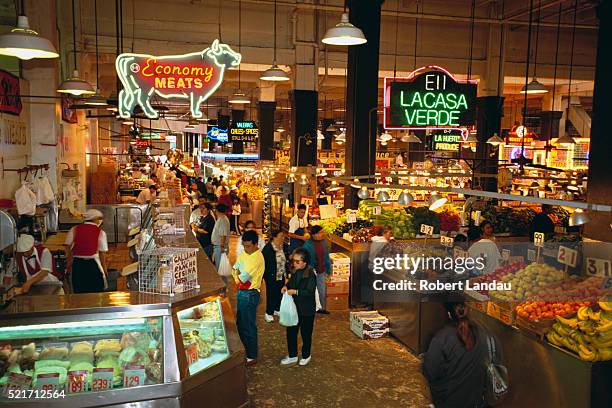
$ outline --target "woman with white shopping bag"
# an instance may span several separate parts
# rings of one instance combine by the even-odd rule
[[[302,351],[299,366],[305,366],[311,361],[311,346],[315,315],[315,307],[316,273],[309,265],[309,252],[303,248],[298,248],[291,255],[292,271],[287,283],[282,289],[283,296],[292,295],[298,317],[297,325],[287,327],[287,334],[288,356],[281,360],[281,365],[290,365],[298,363],[298,342],[297,340],[298,332],[301,332],[302,342]],[[281,324],[284,323],[283,314],[283,302],[281,302],[280,315],[281,313]]]

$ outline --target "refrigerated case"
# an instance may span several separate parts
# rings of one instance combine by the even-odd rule
[[[63,405],[85,407],[106,406],[189,407],[199,405],[233,407],[243,406],[247,403],[244,353],[236,332],[229,300],[214,293],[193,295],[179,294],[173,297],[132,292],[111,292],[107,293],[58,296],[34,296],[17,298],[0,316],[0,382],[14,389],[59,391],[64,397],[43,400],[51,406]],[[42,401],[30,399],[8,399],[6,394],[0,397],[0,404],[27,406]]]

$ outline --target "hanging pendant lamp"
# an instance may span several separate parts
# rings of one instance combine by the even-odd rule
[[[531,82],[522,88],[520,92],[522,94],[542,94],[547,93],[549,92],[547,88],[543,84],[539,82],[535,76],[534,76]]]
[[[495,133],[494,134],[494,135],[489,138],[486,143],[495,146],[497,146],[505,142],[504,141],[504,140]]]
[[[400,141],[406,143],[421,143],[421,139],[412,132],[404,134],[401,138]]]
[[[99,87],[99,65],[98,42],[98,29],[97,6],[97,0],[94,0],[94,10],[95,32],[95,41],[96,63],[96,91],[94,95],[88,98],[84,103],[85,105],[94,106],[104,106],[108,105],[107,100],[102,97]]]
[[[277,26],[276,22],[277,18],[277,4],[276,0],[274,2],[274,55],[273,62],[272,66],[263,72],[260,77],[260,80],[267,81],[276,82],[289,81],[290,79],[285,71],[278,67],[276,59],[276,50],[277,46],[276,39],[276,32]]]
[[[8,33],[0,35],[0,54],[10,56],[16,57],[23,60],[28,60],[36,58],[58,58],[59,56],[53,44],[47,39],[41,36],[35,31],[29,28],[28,16],[23,15],[23,0],[21,3],[21,14],[17,19],[17,26]]]
[[[73,39],[73,45],[74,67],[73,75],[62,83],[57,90],[58,93],[64,93],[76,96],[89,96],[95,94],[95,91],[91,84],[80,78],[77,68],[76,34],[75,7],[75,0],[72,0],[72,17]]]
[[[366,43],[367,41],[361,29],[356,27],[350,23],[348,14],[346,11],[342,14],[341,21],[335,26],[327,30],[322,40],[323,43],[331,45],[349,46],[356,45],[360,45]]]
[[[241,67],[242,66],[238,65],[238,89],[228,101],[229,103],[234,104],[248,104],[251,102],[249,97],[247,97],[245,93],[241,91]],[[242,15],[241,0],[240,0],[238,5],[239,9],[238,16],[238,52],[241,53],[241,39]]]

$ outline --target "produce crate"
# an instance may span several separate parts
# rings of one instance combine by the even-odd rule
[[[349,294],[349,279],[336,279],[332,278],[326,282],[327,287],[326,290],[327,295]]]
[[[332,294],[334,295],[326,294],[326,310],[331,311],[345,311],[349,309],[348,294]]]
[[[359,312],[351,312],[349,318],[351,331],[357,335],[360,339],[374,339],[389,336],[389,323],[388,318],[379,314],[377,311],[361,311]]]
[[[527,318],[516,315],[516,326],[522,330],[528,333],[533,335],[542,341],[546,333],[552,329],[552,327],[556,320],[555,318],[551,319],[545,319],[533,321]]]
[[[479,311],[485,314],[487,314],[488,306],[489,302],[487,301],[467,301],[466,304],[470,307]]]
[[[513,325],[516,319],[516,314],[515,309],[518,303],[519,302],[501,302],[489,301],[487,308],[487,314],[499,320],[508,325]]]

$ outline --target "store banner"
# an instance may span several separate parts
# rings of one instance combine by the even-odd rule
[[[462,137],[462,133],[460,130],[450,129],[441,130],[435,131],[431,134],[431,141],[433,150],[440,151],[451,151],[458,152],[459,150]]]
[[[229,132],[229,142],[256,142],[259,136],[259,129],[257,125],[254,121],[241,121],[237,122],[233,122],[230,127]]]
[[[20,115],[22,108],[22,103],[20,97],[20,87],[19,78],[4,70],[0,70],[0,112],[8,113],[16,115]]]
[[[459,81],[450,73],[443,68],[435,66],[427,66],[416,70],[407,78],[385,78],[384,93],[384,127],[388,129],[464,127],[475,125],[475,112],[477,92],[477,85],[475,81]]]

